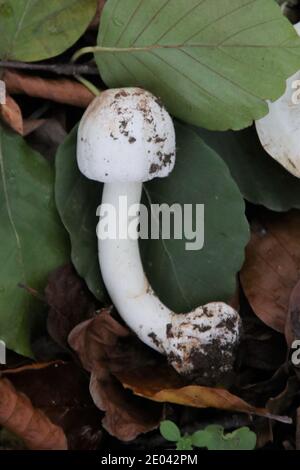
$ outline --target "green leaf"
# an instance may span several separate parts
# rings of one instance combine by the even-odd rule
[[[96,229],[98,219],[96,216],[96,209],[101,202],[102,194],[102,184],[87,179],[80,172],[77,165],[76,154],[76,149],[77,125],[68,136],[63,144],[59,147],[56,158],[56,174],[55,191],[57,207],[62,220],[71,238],[72,254],[72,261],[79,274],[84,278],[90,290],[99,300],[104,302],[106,299],[105,288],[101,277],[99,268]]]
[[[238,129],[249,126],[253,120],[263,117],[268,111],[266,99],[274,100],[284,93],[286,79],[298,70],[300,65],[300,40],[293,27],[283,15],[274,0],[150,0],[108,0],[102,14],[97,46],[103,49],[96,52],[96,60],[102,77],[109,87],[132,86],[141,86],[161,97],[171,113],[187,122],[211,129],[225,130],[229,128]]]
[[[202,448],[206,447],[207,438],[207,434],[205,430],[201,430],[196,432],[191,436],[192,441],[192,445],[196,447]]]
[[[158,295],[168,306],[176,311],[188,311],[209,301],[228,300],[234,293],[236,282],[236,274],[244,261],[244,248],[249,238],[249,229],[244,213],[244,202],[236,185],[232,179],[224,162],[189,127],[176,123],[176,135],[178,151],[175,168],[168,178],[154,180],[145,185],[144,203],[191,204],[205,204],[205,241],[203,250],[193,251],[186,251],[186,240],[141,240],[141,250],[145,270],[151,284]],[[99,270],[97,251],[96,228],[97,223],[96,210],[101,201],[102,184],[88,180],[80,174],[76,160],[76,128],[58,150],[56,162],[56,200],[58,209],[64,224],[70,235],[72,247],[72,260],[78,272],[86,281],[90,289],[100,300],[104,300],[104,289]],[[193,210],[194,219],[195,223],[195,210]]]
[[[239,429],[238,429],[230,434],[226,434],[224,437],[224,441],[228,440],[232,442],[232,447],[233,445],[234,450],[251,450],[255,449],[257,439],[255,433],[251,431],[248,427],[243,427]]]
[[[184,451],[193,450],[192,441],[191,437],[189,436],[182,436],[178,441],[176,445],[176,450]]]
[[[236,274],[244,261],[244,248],[249,238],[249,229],[244,213],[244,201],[223,160],[201,140],[189,127],[176,123],[176,131],[177,154],[175,168],[168,178],[154,180],[145,185],[146,196],[144,202],[150,201],[155,204],[166,203],[170,206],[175,203],[193,205],[193,223],[195,228],[195,204],[204,204],[204,247],[200,250],[186,251],[186,239],[154,240],[141,240],[142,256],[145,269],[151,284],[159,298],[173,310],[179,312],[187,312],[210,301],[227,300],[233,295],[236,285]]]
[[[0,58],[6,60],[35,61],[52,57],[61,53],[75,43],[76,41],[83,33],[92,19],[96,9],[97,0],[17,0],[0,0]]]
[[[55,268],[64,263],[68,257],[68,245],[65,232],[62,226],[56,211],[53,192],[54,176],[52,169],[46,160],[27,146],[23,139],[5,131],[0,128],[0,215],[1,219],[0,230],[1,245],[0,250],[0,338],[5,341],[7,347],[23,355],[31,355],[31,338],[42,317],[41,312],[43,305],[17,284],[22,283],[41,292],[45,286],[48,274]]]
[[[195,433],[192,437],[193,445],[197,447],[205,447],[209,450],[253,450],[256,445],[256,437],[255,433],[251,431],[248,427],[243,427],[238,429],[231,433],[224,434],[224,430],[222,426],[216,425],[209,425],[202,431]]]
[[[300,208],[300,180],[289,173],[283,167],[267,154],[261,145],[254,127],[238,132],[212,132],[201,128],[196,131],[204,141],[220,155],[229,167],[232,176],[238,185],[241,192],[246,199],[254,204],[263,205],[268,208],[275,211],[286,211],[292,208]]]
[[[163,437],[167,440],[172,442],[176,442],[180,440],[181,438],[181,434],[179,429],[175,423],[169,420],[165,420],[160,423],[160,432]]]
[[[209,425],[203,430],[196,432],[192,436],[192,441],[194,446],[203,448],[204,446],[210,450],[221,450],[220,447],[222,443],[223,427],[219,425]]]

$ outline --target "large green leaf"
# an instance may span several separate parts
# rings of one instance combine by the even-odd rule
[[[35,61],[45,59],[59,54],[72,45],[82,34],[91,20],[95,12],[97,0],[0,0],[0,58],[5,59],[28,61]]]
[[[55,208],[53,189],[54,183],[54,174],[51,167],[45,159],[28,147],[22,138],[14,136],[0,128],[0,215],[1,219],[0,234],[0,338],[6,342],[7,347],[23,355],[31,355],[30,341],[36,326],[40,321],[43,304],[25,290],[20,288],[17,284],[24,284],[41,292],[45,285],[49,272],[66,261],[68,254],[68,246],[65,232],[62,226]]]
[[[141,240],[145,268],[155,292],[169,307],[178,312],[187,311],[213,300],[227,300],[233,295],[236,284],[236,275],[244,260],[244,249],[249,237],[248,225],[244,215],[244,201],[223,160],[201,140],[194,131],[185,126],[177,124],[176,129],[177,156],[175,168],[168,178],[161,180],[157,179],[147,183],[145,187],[147,199],[156,204],[205,204],[205,215],[204,234],[205,238],[204,249],[197,251],[186,251],[186,240]],[[195,216],[193,219],[195,228]]]
[[[286,211],[292,208],[300,208],[300,180],[289,173],[283,167],[267,154],[261,145],[254,127],[237,132],[230,131],[226,132],[214,132],[203,129],[197,129],[197,133],[203,138],[205,142],[219,154],[224,160],[228,166],[233,177],[237,183],[243,196],[249,201],[255,204],[262,205],[274,211]]]
[[[144,202],[192,204],[205,204],[205,245],[201,251],[185,251],[186,240],[142,240],[141,245],[145,270],[154,289],[166,304],[177,311],[185,311],[211,300],[227,300],[233,293],[235,286],[235,276],[244,259],[244,248],[248,240],[248,227],[244,214],[244,202],[224,163],[195,133],[186,126],[176,124],[178,153],[175,169],[168,178],[158,179],[145,185]],[[60,214],[65,225],[71,236],[73,261],[80,275],[85,278],[89,287],[98,298],[103,298],[103,285],[100,277],[97,256],[96,229],[96,209],[101,200],[101,185],[85,179],[79,172],[76,161],[76,128],[58,150],[56,166],[56,199]]]
[[[96,60],[102,77],[109,87],[130,86],[142,86],[162,98],[171,113],[187,122],[211,129],[224,130],[229,128],[238,129],[249,126],[253,120],[263,117],[269,111],[265,99],[274,100],[284,93],[285,79],[300,68],[300,40],[293,28],[273,0],[107,0],[102,16],[98,39],[99,50],[96,54]]]
[[[85,280],[89,288],[100,301],[106,301],[105,289],[101,278],[99,269],[96,233],[96,226],[98,222],[96,215],[96,210],[101,201],[102,193],[102,185],[87,179],[79,172],[76,159],[77,125],[59,148],[56,157],[56,177],[55,190],[57,207],[63,222],[71,238],[72,254],[72,261],[78,272]]]

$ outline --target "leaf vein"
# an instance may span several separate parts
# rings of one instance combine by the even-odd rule
[[[174,23],[163,33],[163,35],[154,43],[157,44],[175,27],[184,19],[188,16],[200,6],[206,2],[208,0],[201,0],[201,1],[188,11],[184,14]]]
[[[152,22],[167,5],[171,0],[165,0],[165,4],[164,2],[161,6],[150,19],[146,24],[144,28],[140,31],[135,39],[132,43],[134,45],[140,37],[146,30]]]
[[[226,13],[215,19],[209,23],[206,24],[202,29],[198,31],[185,41],[185,44],[188,40],[189,41],[203,32],[213,24],[215,24],[219,21],[220,21],[238,11],[250,5],[255,3],[258,0],[250,0],[247,4],[241,5],[240,5],[236,8]]]
[[[144,2],[144,0],[140,0],[136,7],[133,11],[125,26],[124,27],[115,43],[115,45],[118,45],[124,33],[125,32],[126,32],[128,27],[133,19]]]

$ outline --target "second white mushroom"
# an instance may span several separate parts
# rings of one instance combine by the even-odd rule
[[[261,119],[256,121],[256,127],[259,138],[266,152],[282,165],[285,169],[298,178],[300,177],[300,94],[299,90],[300,86],[300,70],[287,80],[286,91],[279,99],[274,102],[269,102],[269,113]],[[300,36],[300,22],[294,26]]]

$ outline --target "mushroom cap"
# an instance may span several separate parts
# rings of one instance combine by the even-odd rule
[[[288,79],[285,93],[279,99],[274,102],[268,102],[269,108],[269,113],[264,117],[256,121],[256,128],[260,141],[267,153],[282,165],[288,171],[296,177],[300,178],[300,106],[299,102],[293,102],[293,96],[297,90],[292,86],[293,82],[300,79],[300,70]],[[300,36],[300,22],[294,26]]]
[[[139,88],[108,89],[93,100],[85,112],[79,125],[77,141],[77,158],[80,171],[88,178],[106,183],[121,182],[141,182],[150,180],[156,177],[166,177],[172,170],[175,163],[175,134],[174,127],[171,117],[158,99],[149,92]]]
[[[241,320],[238,312],[228,305],[221,302],[213,302],[197,308],[192,312],[185,314],[173,314],[172,322],[167,329],[168,347],[166,352],[168,357],[169,362],[179,373],[201,381],[206,384],[217,384],[226,381],[228,375],[233,369],[236,356],[236,351],[239,344],[241,333]]]

